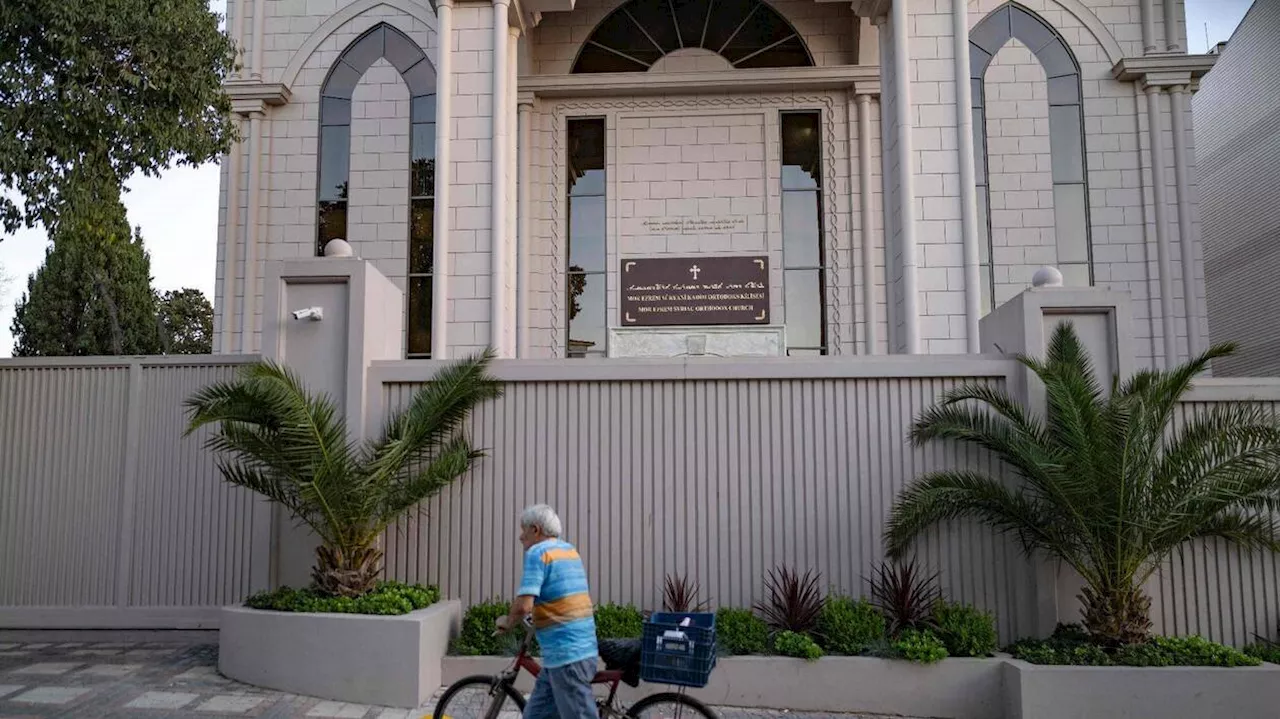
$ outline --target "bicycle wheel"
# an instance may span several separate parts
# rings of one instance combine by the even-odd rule
[[[630,707],[625,714],[631,719],[719,719],[714,711],[697,699],[681,693],[668,692],[648,695]]]
[[[495,687],[496,677],[487,675],[474,675],[458,680],[445,691],[436,705],[432,715],[434,719],[519,719],[525,706],[525,697],[508,683]],[[493,708],[493,702],[498,702],[498,706]]]

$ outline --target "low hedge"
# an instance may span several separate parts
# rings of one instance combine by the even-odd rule
[[[720,653],[726,655],[753,655],[766,654],[769,648],[769,630],[765,622],[748,609],[722,607],[716,613],[716,632],[717,646]]]
[[[245,602],[245,606],[255,609],[289,612],[316,613],[336,613],[378,615],[401,615],[430,606],[439,601],[441,595],[435,586],[409,585],[392,581],[380,583],[374,591],[355,598],[332,596],[318,593],[310,589],[295,589],[285,587],[252,595]]]
[[[838,596],[827,601],[813,636],[785,631],[772,636],[764,621],[748,609],[722,607],[716,613],[717,645],[722,656],[776,655],[814,660],[826,654],[877,657],[931,664],[947,657],[989,657],[998,645],[993,616],[968,605],[940,602],[934,610],[933,629],[905,631],[895,637],[885,636],[885,618],[867,601]],[[1241,651],[1197,637],[1153,637],[1148,642],[1109,651],[1091,642],[1087,632],[1075,624],[1059,626],[1048,639],[1023,639],[1004,648],[1014,658],[1041,665],[1165,667],[1170,666],[1242,667],[1280,661],[1280,644],[1255,644]],[[509,611],[508,602],[497,600],[471,606],[466,612],[460,636],[451,644],[451,654],[472,656],[512,654],[518,643],[518,634],[493,635],[495,621]],[[344,607],[365,606],[376,610],[367,613],[399,614],[402,607],[439,598],[434,588],[410,587],[388,583],[380,588],[381,594],[342,602]],[[603,604],[595,607],[597,638],[639,638],[643,632],[644,614],[631,605]],[[311,607],[318,601],[304,592],[276,590],[274,600],[290,606]],[[299,608],[291,611],[356,611],[352,608],[322,609]],[[265,605],[268,594],[250,600]],[[536,640],[529,651],[537,656]],[[381,611],[393,607],[398,611]]]
[[[955,657],[988,657],[998,648],[998,637],[993,616],[974,607],[957,603],[940,602],[935,608],[934,615],[935,627],[932,631],[945,647],[948,655]]]
[[[815,633],[821,647],[831,654],[854,656],[862,654],[885,639],[886,622],[880,611],[865,599],[856,600],[846,597],[832,597],[827,600],[817,622]]]
[[[1087,634],[1076,625],[1062,625],[1047,639],[1026,639],[1018,641],[1006,648],[1013,657],[1033,664],[1048,665],[1158,667],[1179,666],[1235,667],[1259,665],[1262,660],[1239,650],[1216,643],[1198,636],[1170,637],[1154,636],[1144,643],[1127,645],[1111,651],[1090,642]]]

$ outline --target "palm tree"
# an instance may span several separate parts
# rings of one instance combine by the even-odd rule
[[[1150,600],[1141,587],[1174,551],[1192,539],[1219,537],[1251,549],[1280,550],[1280,426],[1256,404],[1225,403],[1173,428],[1172,421],[1180,400],[1210,361],[1235,351],[1232,344],[1217,345],[1187,363],[1165,371],[1140,371],[1122,384],[1114,379],[1107,394],[1095,378],[1091,360],[1070,324],[1064,322],[1053,333],[1045,361],[1018,357],[1045,385],[1047,417],[1034,416],[1002,390],[976,384],[955,389],[917,419],[912,430],[912,442],[955,441],[991,450],[1020,481],[1013,483],[969,469],[938,470],[916,478],[899,496],[886,526],[885,541],[890,557],[902,557],[919,534],[939,522],[969,517],[1017,538],[1028,557],[1037,551],[1066,563],[1080,574],[1085,584],[1080,596],[1085,627],[1098,642],[1111,646],[1145,640],[1150,630]]]
[[[312,579],[316,590],[340,596],[358,596],[374,589],[383,568],[383,554],[377,540],[389,524],[466,472],[483,453],[471,447],[462,426],[474,406],[501,395],[501,386],[486,373],[493,353],[487,352],[446,365],[414,395],[408,406],[388,420],[380,439],[358,443],[351,440],[339,410],[330,396],[309,394],[298,377],[287,368],[266,360],[246,366],[234,381],[212,384],[187,399],[189,419],[188,434],[205,425],[218,425],[205,444],[219,455],[219,468],[226,481],[252,490],[284,506],[294,518],[311,528],[320,540]]]

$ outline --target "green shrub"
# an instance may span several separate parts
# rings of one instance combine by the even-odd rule
[[[722,607],[716,613],[715,623],[717,646],[720,652],[727,655],[741,655],[764,654],[768,651],[769,633],[766,623],[748,609]]]
[[[618,639],[641,638],[643,631],[644,618],[641,611],[632,606],[612,604],[604,604],[595,607],[595,617],[596,631],[598,639]]]
[[[1058,633],[1046,640],[1023,639],[1006,649],[1013,657],[1032,663],[1048,665],[1111,666],[1116,665],[1142,667],[1196,666],[1234,667],[1259,665],[1260,658],[1210,641],[1198,636],[1176,637],[1157,636],[1144,643],[1125,645],[1109,653],[1101,647],[1081,639],[1081,635],[1067,631]]]
[[[814,661],[823,656],[823,650],[807,635],[796,633],[788,630],[780,632],[776,637],[774,643],[775,652],[779,655],[804,659],[808,661]]]
[[[1201,666],[1224,667],[1257,666],[1261,663],[1258,658],[1247,655],[1236,649],[1213,642],[1199,636],[1171,637],[1155,636],[1148,643],[1122,647],[1116,652],[1115,660],[1117,664],[1132,666]]]
[[[971,606],[955,603],[939,602],[934,611],[935,634],[944,644],[950,657],[986,657],[996,650],[998,643],[994,617]]]
[[[1049,665],[1107,666],[1112,664],[1110,656],[1100,647],[1092,643],[1088,634],[1080,624],[1058,624],[1049,639],[1024,638],[1007,647],[1005,651],[1014,657],[1034,664]]]
[[[893,641],[892,648],[895,654],[899,657],[906,660],[925,664],[937,662],[948,656],[947,649],[941,640],[929,630],[923,630],[906,629],[901,632],[897,639]]]
[[[471,656],[510,655],[515,653],[521,637],[518,631],[507,632],[499,635],[494,635],[496,619],[509,614],[510,604],[500,599],[473,605],[465,611],[460,634],[452,643],[451,652],[456,655]],[[531,641],[530,654],[537,654],[536,641]]]
[[[400,615],[428,607],[440,600],[438,588],[392,582],[380,582],[373,591],[357,597],[343,597],[320,594],[310,589],[294,589],[285,587],[252,595],[245,602],[246,606],[254,609],[290,612],[317,613],[336,613],[378,615]]]
[[[1016,658],[1033,664],[1048,665],[1099,666],[1109,666],[1113,663],[1109,655],[1100,646],[1088,644],[1056,646],[1048,642],[1033,640],[1016,645],[1016,650],[1009,652]]]
[[[1260,642],[1247,645],[1243,650],[1246,655],[1274,664],[1280,664],[1280,642],[1272,642],[1264,640]]]
[[[833,597],[828,599],[818,618],[815,633],[821,647],[829,653],[843,655],[859,655],[869,647],[885,637],[886,626],[884,617],[877,608],[864,599],[856,600],[846,597]]]

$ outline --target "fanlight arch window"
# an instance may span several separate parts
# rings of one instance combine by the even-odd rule
[[[418,44],[390,24],[382,23],[365,32],[346,48],[332,66],[321,88],[317,204],[317,254],[321,255],[327,242],[336,238],[347,238],[351,144],[352,98],[359,81],[377,60],[384,59],[399,72],[410,93],[409,191],[404,199],[409,205],[407,288],[408,356],[428,357],[430,352],[435,169],[435,121],[436,79],[435,70]]]
[[[769,5],[759,0],[631,0],[612,12],[596,27],[579,52],[572,69],[575,73],[645,72],[665,55],[681,50],[698,48],[718,54],[736,68],[762,68],[812,66],[814,62],[804,42],[791,24]]]
[[[1057,265],[1070,285],[1092,285],[1093,277],[1081,81],[1079,66],[1066,41],[1047,23],[1035,14],[1015,3],[1008,3],[992,12],[972,29],[970,35],[970,56],[973,111],[974,147],[981,152],[975,164],[979,211],[983,213],[979,223],[985,238],[980,243],[980,260],[988,294],[984,299],[988,310],[993,294],[991,206],[987,123],[984,78],[991,61],[1010,39],[1016,39],[1033,53],[1046,75]]]

